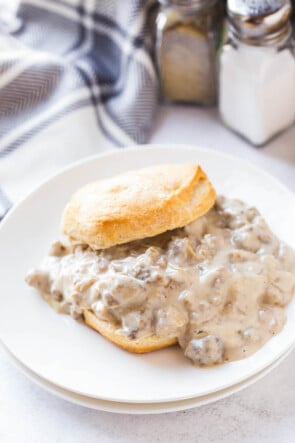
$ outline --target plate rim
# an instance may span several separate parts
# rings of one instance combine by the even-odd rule
[[[262,379],[268,375],[284,361],[295,350],[295,345],[291,346],[284,354],[279,357],[272,363],[257,373],[242,381],[219,391],[216,391],[210,394],[206,394],[199,397],[194,397],[182,400],[162,402],[148,403],[121,402],[91,397],[73,392],[54,384],[37,374],[21,362],[2,344],[2,348],[10,361],[25,377],[47,392],[61,399],[83,407],[116,414],[151,415],[153,414],[158,415],[164,413],[172,413],[195,408],[211,404],[229,397],[246,389]],[[141,409],[137,409],[139,405]],[[143,409],[147,407],[150,409]]]
[[[139,150],[170,149],[177,150],[181,149],[194,151],[211,152],[218,156],[227,158],[231,160],[239,160],[243,163],[247,164],[252,170],[265,176],[272,180],[285,191],[289,193],[295,201],[295,193],[285,184],[281,182],[278,178],[254,163],[247,159],[241,158],[237,155],[232,154],[214,149],[208,148],[201,146],[197,146],[182,144],[172,144],[164,143],[162,144],[148,144],[128,146],[123,148],[115,148],[92,155],[91,155],[70,163],[64,167],[60,168],[55,172],[42,180],[21,198],[16,201],[5,217],[0,223],[0,232],[11,216],[18,208],[22,204],[50,182],[70,170],[94,160],[96,160],[116,154],[120,155],[126,152],[138,152]]]

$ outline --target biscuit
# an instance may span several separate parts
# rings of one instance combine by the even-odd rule
[[[155,236],[161,233],[186,225],[205,213],[213,206],[216,196],[215,191],[207,177],[199,165],[195,164],[172,164],[168,165],[159,165],[125,173],[108,179],[96,181],[81,188],[71,198],[64,211],[61,226],[62,233],[68,237],[71,242],[87,244],[94,250],[103,249],[136,240]]]
[[[132,339],[128,337],[118,330],[118,328],[114,324],[98,318],[89,310],[85,310],[83,314],[86,325],[98,332],[104,337],[113,343],[122,348],[130,352],[135,353],[145,353],[161,349],[177,344],[177,338],[172,336],[168,336],[162,337],[156,335],[136,338],[137,339]]]

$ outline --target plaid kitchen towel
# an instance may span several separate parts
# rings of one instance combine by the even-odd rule
[[[48,175],[67,163],[111,146],[124,146],[136,142],[141,143],[147,140],[156,110],[158,85],[151,56],[152,48],[152,21],[156,7],[157,0],[22,0],[18,6],[17,0],[0,0],[0,218],[4,216],[11,204]]]

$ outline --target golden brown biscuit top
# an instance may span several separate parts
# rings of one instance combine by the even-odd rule
[[[170,165],[159,165],[125,173],[111,178],[91,183],[78,190],[72,197],[65,209],[62,220],[62,233],[68,236],[71,241],[88,244],[92,249],[101,249],[143,238],[154,236],[171,229],[184,226],[205,213],[212,207],[215,201],[216,194],[206,175],[198,164],[172,164]]]

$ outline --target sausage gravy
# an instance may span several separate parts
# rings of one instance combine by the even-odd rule
[[[84,245],[66,246],[59,242],[54,243],[48,256],[43,260],[38,268],[29,272],[26,279],[28,283],[38,289],[57,311],[71,314],[76,319],[82,318],[84,309],[90,309],[98,317],[114,323],[120,331],[131,339],[155,334],[159,336],[175,335],[186,356],[199,366],[209,366],[246,357],[258,350],[264,343],[283,328],[285,321],[284,307],[288,304],[295,290],[295,252],[282,242],[271,231],[255,207],[248,207],[241,201],[218,197],[215,206],[206,214],[183,228],[167,232],[158,236],[113,247],[105,250],[95,251]]]

